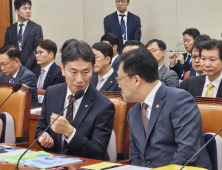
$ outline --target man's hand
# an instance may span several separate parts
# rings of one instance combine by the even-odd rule
[[[182,53],[178,52],[178,59],[183,66],[184,63],[184,57]]]
[[[47,132],[44,132],[42,136],[38,139],[38,141],[42,146],[46,148],[50,148],[54,145],[54,141],[51,137]]]
[[[177,65],[176,64],[176,54],[177,53],[173,52],[169,55],[170,63],[170,65],[173,66]]]
[[[65,117],[61,116],[52,124],[51,129],[56,133],[63,134],[67,137],[69,138],[72,134],[74,130],[74,128]],[[56,119],[58,115],[54,113],[52,113],[50,123]]]

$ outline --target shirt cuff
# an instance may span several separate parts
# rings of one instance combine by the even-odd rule
[[[65,139],[68,144],[69,144],[72,139],[74,136],[76,132],[76,129],[74,128],[73,132],[69,138],[68,139],[65,135]]]

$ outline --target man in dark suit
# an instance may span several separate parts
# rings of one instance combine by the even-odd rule
[[[31,107],[37,107],[39,106],[38,101],[37,88],[36,83],[36,79],[34,74],[29,70],[21,64],[21,54],[20,50],[16,47],[12,45],[7,45],[9,46],[4,46],[0,51],[0,64],[2,72],[0,74],[0,82],[9,83],[14,83],[21,82],[21,83],[26,85],[31,88],[32,88],[32,98]]]
[[[62,74],[60,66],[56,65],[55,61],[55,57],[57,52],[57,46],[53,41],[46,39],[48,40],[43,40],[38,42],[38,46],[36,52],[36,59],[37,63],[39,66],[34,69],[33,72],[35,74],[37,81],[37,88],[40,89],[44,89],[44,90],[49,86],[55,85],[56,84],[63,83],[65,82],[65,78]]]
[[[183,54],[178,52],[177,57],[175,52],[171,53],[169,57],[170,61],[170,66],[169,66],[171,70],[173,70],[178,74],[179,78],[179,79],[183,80],[184,74],[187,72],[185,71],[189,71],[191,67],[191,51],[195,38],[199,35],[200,35],[199,31],[195,28],[189,28],[191,29],[186,29],[183,33],[184,46],[187,51],[188,52]],[[176,56],[178,60],[176,64]]]
[[[120,43],[119,44],[118,53],[121,54],[123,47],[124,43],[129,40],[136,40],[140,41],[141,37],[141,27],[140,18],[137,16],[128,11],[127,8],[130,3],[129,0],[115,0],[117,11],[105,17],[104,22],[104,27],[105,33],[112,33],[116,35],[119,39]]]
[[[95,60],[95,58],[91,48],[87,43],[73,39],[72,39],[65,42],[61,50],[62,56],[62,63],[61,65],[62,73],[65,77],[67,83],[58,84],[47,88],[43,102],[41,115],[38,121],[38,125],[36,133],[36,138],[40,136],[45,129],[58,115],[70,102],[69,98],[75,94],[79,89],[83,89],[85,92],[83,96],[74,102],[71,106],[71,108],[64,112],[54,123],[49,130],[40,137],[38,141],[39,145],[46,151],[58,153],[64,153],[69,155],[105,160],[109,160],[107,149],[113,127],[114,115],[115,111],[114,104],[106,97],[98,91],[89,83],[92,76],[92,70]]]
[[[190,77],[182,82],[181,84],[181,88],[184,89],[190,93],[194,97],[198,96],[207,97],[217,97],[222,98],[222,86],[221,82],[222,76],[221,72],[222,68],[222,41],[213,39],[211,40],[205,41],[200,44],[200,54],[201,58],[200,59],[200,64],[204,75],[199,76],[195,77]]]
[[[96,74],[92,76],[90,83],[98,90],[101,91],[121,91],[121,90],[118,86],[118,84],[115,79],[117,76],[117,74],[111,66],[110,66],[113,54],[113,52],[111,46],[106,43],[98,42],[100,43],[95,43],[92,47],[95,57],[95,63],[93,69]]]
[[[188,160],[198,151],[205,142],[204,141],[202,131],[202,122],[200,113],[196,103],[192,96],[185,91],[180,89],[166,86],[158,80],[158,64],[156,60],[148,50],[140,48],[141,49],[134,49],[121,55],[120,58],[121,63],[118,72],[118,79],[119,87],[121,88],[124,100],[128,103],[137,103],[128,113],[130,147],[130,156],[129,163],[133,165],[146,166],[154,168],[171,164],[183,165]],[[192,160],[188,165],[203,167],[209,170],[212,169],[210,158],[205,148],[199,155]]]
[[[111,66],[114,70],[116,72],[118,71],[119,65],[120,64],[118,59],[119,53],[118,55],[119,40],[114,34],[110,33],[105,33],[107,34],[104,34],[101,38],[100,42],[108,43],[113,49],[113,55],[111,63]]]
[[[29,20],[31,16],[31,0],[15,0],[14,3],[16,13],[18,16],[18,22],[17,22],[13,25],[7,28],[5,36],[5,40],[4,45],[13,45],[19,48],[22,52],[21,63],[27,68],[31,70],[35,67],[37,66],[34,52],[35,52],[37,46],[37,42],[43,39],[43,35],[41,26],[37,24],[30,20]]]
[[[166,45],[163,41],[155,39],[151,39],[146,45],[146,48],[151,52],[156,59],[158,63],[158,71],[159,77],[165,80],[167,86],[172,87],[179,87],[179,79],[177,73],[169,69],[163,64],[163,60],[166,53]]]

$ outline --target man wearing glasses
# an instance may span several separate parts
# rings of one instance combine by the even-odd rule
[[[167,86],[172,87],[179,87],[179,79],[177,74],[176,73],[176,72],[170,70],[163,64],[163,60],[166,53],[166,45],[163,41],[155,39],[151,39],[146,45],[146,48],[150,51],[157,60],[158,64],[158,71],[159,77],[165,80]]]
[[[137,16],[128,11],[127,8],[130,3],[130,1],[128,0],[115,0],[117,11],[105,17],[104,22],[104,27],[105,33],[112,33],[118,37],[120,42],[119,44],[118,53],[121,54],[123,47],[124,43],[129,40],[136,40],[140,41],[141,37],[141,25],[140,18]]]
[[[21,51],[16,47],[12,45],[10,45],[3,47],[0,51],[0,66],[2,71],[0,74],[0,82],[7,83],[14,83],[21,82],[21,83],[26,85],[31,88],[32,88],[32,98],[31,107],[37,107],[39,106],[38,101],[37,89],[36,84],[36,79],[34,73],[33,73],[28,69],[21,64]]]

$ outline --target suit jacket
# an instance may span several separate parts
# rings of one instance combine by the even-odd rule
[[[31,88],[32,88],[32,98],[31,107],[34,108],[32,107],[37,107],[39,106],[38,101],[37,85],[35,75],[28,69],[22,65],[21,65],[19,69],[19,71],[15,79],[14,78],[14,83],[21,82],[21,83],[26,85]],[[8,83],[9,81],[9,77],[4,74],[2,71],[0,74],[0,82]]]
[[[118,17],[117,12],[115,12],[105,17],[104,22],[104,27],[105,33],[112,33],[118,37],[119,38],[119,42],[118,53],[121,54],[123,47],[122,29],[121,28]],[[141,24],[140,19],[139,17],[135,15],[130,12],[128,12],[127,21],[127,39],[130,40],[136,40],[140,41],[141,37]]]
[[[121,89],[118,86],[118,84],[116,80],[115,81],[115,77],[117,77],[117,73],[114,71],[103,85],[100,90],[101,91],[119,91],[120,93]],[[98,74],[96,74],[92,76],[90,83],[96,88],[98,81]]]
[[[61,68],[54,62],[51,66],[45,78],[43,86],[42,90],[43,88],[44,90],[49,86],[50,86],[61,83],[65,83],[65,77],[62,75]],[[39,66],[33,69],[33,73],[34,73],[36,77],[36,81],[38,82],[39,77],[41,70],[41,66]]]
[[[128,113],[130,148],[130,157],[129,162],[134,165],[147,166],[152,168],[173,164],[183,165],[189,159],[205,144],[202,132],[202,121],[200,113],[196,103],[192,96],[185,91],[177,88],[169,87],[163,84],[162,84],[155,95],[149,120],[147,133],[146,135],[143,126],[141,110],[141,104],[137,103]],[[204,149],[199,155],[192,160],[188,165],[207,168],[208,170],[212,170],[211,162],[206,149]]]
[[[179,80],[178,76],[175,71],[170,70],[163,64],[159,71],[158,70],[159,77],[165,80],[167,86],[172,87],[179,87]]]
[[[183,75],[184,77],[183,72],[184,70],[185,72],[190,70],[191,66],[191,64],[188,64],[190,63],[186,61],[187,57],[187,53],[185,53],[183,54],[184,60],[185,61],[183,65],[182,66],[180,62],[179,59],[174,67],[170,67],[170,69],[175,71],[178,75],[179,79],[183,79]]]
[[[107,148],[110,138],[113,127],[114,116],[115,110],[114,105],[109,99],[99,92],[90,84],[83,98],[76,115],[74,121],[70,124],[77,130],[74,136],[68,145],[68,150],[67,154],[70,155],[95,159],[108,160]],[[64,107],[64,103],[67,90],[67,83],[63,83],[48,87],[45,93],[44,99],[42,107],[42,111],[38,121],[38,125],[35,137],[37,138],[42,132],[50,123],[50,117],[52,113],[58,114],[62,111]],[[50,127],[48,132],[53,139],[54,143],[53,147],[49,149],[43,147],[44,150],[51,152],[60,153],[62,146],[61,140],[63,135],[55,133]]]
[[[202,94],[205,82],[206,76],[204,75],[199,75],[201,76],[196,76],[190,77],[182,82],[180,86],[180,88],[185,90],[189,92],[193,97],[200,96],[202,96]],[[217,93],[216,97],[221,98],[222,98],[222,83],[220,83],[219,88],[217,92]]]
[[[37,47],[37,42],[41,40],[43,40],[43,35],[41,26],[37,24],[30,20],[29,20],[26,27],[22,44],[22,52],[21,61],[23,65],[27,68],[31,70],[38,65],[36,63],[35,51]],[[11,26],[7,28],[5,36],[5,40],[4,45],[14,45],[18,47],[17,30],[17,22]]]
[[[193,68],[192,66],[190,69],[190,77],[195,76],[196,76],[196,72]]]
[[[114,61],[112,65],[110,66],[115,70],[113,71],[117,72],[120,64],[120,62],[118,58],[120,57],[118,56]]]

